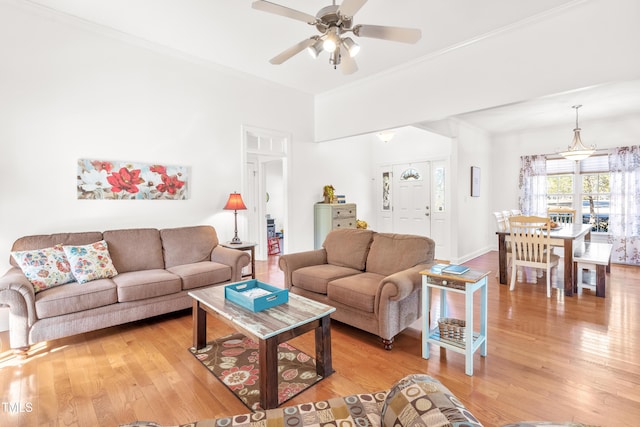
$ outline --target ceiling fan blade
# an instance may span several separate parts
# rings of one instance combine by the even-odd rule
[[[313,38],[306,39],[298,43],[282,52],[273,58],[269,62],[272,64],[277,65],[281,64],[292,57],[299,53],[316,42],[316,37],[311,37]]]
[[[340,49],[341,56],[340,69],[343,74],[347,75],[357,72],[358,68],[356,61],[350,55],[347,49],[341,46],[341,51]]]
[[[419,29],[386,26],[370,25],[358,25],[354,27],[353,32],[356,36],[363,37],[375,38],[405,43],[415,43],[421,39],[421,30]]]
[[[368,0],[343,0],[342,4],[339,6],[338,11],[341,15],[349,17],[353,17]]]
[[[262,0],[252,2],[252,8],[266,12],[271,13],[278,15],[305,22],[312,25],[316,23],[317,18],[309,14],[302,12],[283,6]]]

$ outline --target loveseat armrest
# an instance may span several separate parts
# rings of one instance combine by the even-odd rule
[[[10,343],[12,348],[23,348],[29,346],[28,339],[28,333],[29,329],[35,322],[37,318],[35,308],[35,290],[33,286],[19,268],[13,267],[0,278],[0,306],[5,305],[9,307]]]
[[[420,272],[428,269],[431,264],[419,264],[410,268],[390,275],[386,277],[381,281],[376,298],[380,301],[390,300],[397,301],[404,299],[412,293],[416,288],[420,288],[421,284],[421,277]],[[379,307],[379,302],[375,305]]]
[[[288,289],[292,287],[292,275],[295,270],[305,267],[317,265],[327,264],[327,255],[326,250],[324,248],[315,250],[288,254],[280,256],[278,265],[279,265],[280,270],[284,272],[285,284],[285,288]]]
[[[231,280],[235,282],[242,280],[242,269],[249,264],[251,260],[250,256],[247,252],[235,249],[223,247],[223,246],[218,245],[214,247],[211,256],[211,261],[231,266],[232,274]]]

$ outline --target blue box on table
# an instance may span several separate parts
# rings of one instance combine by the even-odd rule
[[[254,279],[235,283],[225,286],[225,298],[253,312],[258,312],[288,302],[288,290],[275,287]]]

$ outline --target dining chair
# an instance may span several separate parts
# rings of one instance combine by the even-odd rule
[[[497,231],[502,232],[509,232],[509,215],[505,216],[505,212],[508,213],[511,211],[495,211],[493,213],[496,219]],[[511,262],[511,246],[509,241],[505,242],[506,248],[506,253],[507,269],[509,269]],[[518,269],[518,277],[521,281],[523,272],[522,269]],[[496,277],[500,276],[499,275],[499,271],[496,271]]]
[[[503,232],[504,231],[508,231],[508,218],[503,215],[505,214],[501,211],[497,211],[492,213],[494,214],[496,220],[497,226],[497,231]]]
[[[511,215],[511,216],[522,215],[522,211],[519,209],[513,209],[510,211]]]
[[[576,219],[576,210],[572,208],[559,206],[548,207],[548,213],[549,217],[553,222],[563,224],[574,223]]]
[[[550,219],[548,218],[533,216],[513,216],[509,218],[509,229],[510,227],[512,273],[511,277],[510,290],[514,291],[517,274],[517,267],[529,267],[545,269],[546,273],[547,297],[551,297],[551,277],[552,269],[557,275],[557,267],[559,263],[559,256],[553,253],[550,238]]]

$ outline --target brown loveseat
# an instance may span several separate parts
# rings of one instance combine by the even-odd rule
[[[73,281],[36,292],[36,288],[27,278],[15,260],[11,259],[12,268],[0,279],[0,303],[9,306],[10,343],[12,348],[24,351],[36,343],[112,326],[192,307],[192,299],[186,294],[194,288],[240,281],[243,267],[249,264],[250,258],[246,252],[220,247],[215,229],[208,225],[157,230],[149,228],[54,234],[22,237],[14,242],[12,252],[49,248],[59,244],[70,246],[86,245],[105,240],[113,266],[118,273],[113,277],[96,279],[83,283]]]
[[[387,351],[392,348],[394,337],[421,316],[420,304],[421,277],[419,272],[429,268],[434,262],[435,241],[424,236],[381,233],[360,229],[341,229],[329,232],[321,249],[280,256],[279,265],[285,276],[285,287],[297,294],[336,307],[336,311],[331,315],[334,319],[380,336]]]

